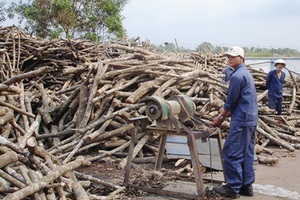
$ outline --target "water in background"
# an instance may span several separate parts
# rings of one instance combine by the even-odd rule
[[[279,58],[247,58],[246,56],[245,61],[245,63],[251,67],[255,69],[260,69],[267,73],[271,70],[275,69],[274,68],[274,61]],[[293,72],[294,72],[294,75],[300,75],[300,58],[282,58],[285,62],[286,63],[286,67]],[[289,73],[285,70],[284,70],[288,77]]]

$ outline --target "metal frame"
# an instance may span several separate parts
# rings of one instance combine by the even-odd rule
[[[189,148],[195,179],[196,187],[197,189],[198,199],[203,199],[205,195],[205,190],[202,175],[200,162],[197,150],[197,146],[195,140],[200,138],[217,137],[220,154],[221,163],[223,169],[222,145],[222,138],[220,132],[216,133],[212,135],[206,131],[202,130],[193,130],[193,131],[189,129],[177,119],[171,116],[168,120],[162,122],[158,122],[156,126],[147,126],[147,117],[143,116],[141,117],[133,118],[129,119],[129,122],[134,123],[135,127],[131,133],[131,141],[128,154],[127,163],[125,168],[124,183],[125,186],[128,186],[129,178],[130,173],[133,154],[134,145],[136,141],[136,137],[139,129],[144,132],[149,133],[157,133],[161,134],[161,136],[158,153],[156,160],[154,169],[158,171],[161,169],[166,143],[167,135],[182,135],[187,137],[187,144]]]

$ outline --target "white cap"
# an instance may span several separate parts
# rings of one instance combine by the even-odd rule
[[[225,55],[235,56],[233,57],[237,56],[242,56],[240,57],[244,58],[244,52],[243,48],[242,48],[238,46],[235,46],[231,47],[228,51],[223,54]]]
[[[283,59],[278,59],[276,60],[275,61],[274,66],[275,66],[280,63],[281,64],[283,64],[285,68],[286,65]]]

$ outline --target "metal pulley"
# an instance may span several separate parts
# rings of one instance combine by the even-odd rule
[[[184,95],[177,95],[169,98],[168,101],[175,101],[179,103],[180,105],[180,112],[178,114],[178,118],[183,122],[187,121],[190,117],[194,115],[196,110],[196,106],[192,99],[188,96]]]
[[[156,96],[147,97],[144,101],[145,103],[146,101],[146,114],[150,119],[163,121],[169,119],[170,115],[171,115],[177,118],[182,122],[186,121],[189,117],[195,113],[196,106],[189,96],[182,95],[175,95],[177,96],[173,96],[167,100],[164,99],[160,97]]]
[[[159,120],[163,121],[167,119],[168,119],[169,111],[169,107],[166,101],[162,98],[157,96],[152,96],[154,97],[148,97],[143,101],[146,102],[146,108],[145,112],[148,117],[153,120]]]

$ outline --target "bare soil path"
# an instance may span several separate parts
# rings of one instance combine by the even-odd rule
[[[255,194],[254,197],[249,197],[241,196],[240,199],[245,199],[266,200],[283,199],[300,200],[300,152],[298,149],[296,152],[292,153],[274,147],[275,154],[280,158],[280,162],[274,166],[270,166],[259,164],[255,164],[256,180],[254,186],[254,190]],[[175,191],[183,190],[190,193],[194,193],[196,189],[194,184],[178,182],[177,185],[173,183],[168,188],[169,190],[172,186]],[[177,198],[163,197],[156,195],[150,194],[142,197],[138,197],[133,199],[139,199],[148,200],[152,199],[161,200],[165,200],[169,199],[175,200]],[[215,178],[218,178],[217,175],[215,175]]]

